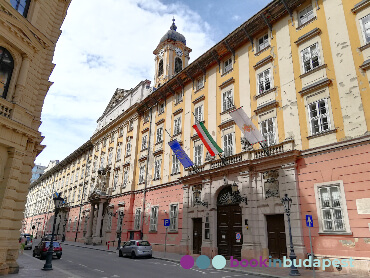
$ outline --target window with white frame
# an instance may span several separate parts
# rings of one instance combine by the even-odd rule
[[[163,141],[163,127],[159,127],[158,129],[157,127],[157,133],[156,142],[159,143]]]
[[[233,108],[234,107],[233,100],[232,90],[228,90],[228,91],[223,92],[223,98],[222,96],[223,102],[223,112]]]
[[[134,230],[140,230],[141,218],[141,208],[137,208],[135,212],[134,226]]]
[[[276,137],[275,124],[275,120],[274,118],[270,118],[265,120],[260,123],[260,127],[263,136],[267,142],[267,145],[270,146],[275,144]]]
[[[129,174],[128,169],[126,169],[124,170],[123,179],[123,186],[121,187],[125,188],[126,187],[128,182],[128,178]]]
[[[113,184],[113,190],[116,190],[118,184],[118,180],[119,176],[118,172],[116,172],[114,177]]]
[[[68,220],[68,224],[67,231],[69,232],[71,228],[72,223],[72,219],[70,219]]]
[[[131,140],[129,140],[126,145],[126,156],[129,156],[131,153]]]
[[[78,172],[76,172],[75,177],[75,182],[79,181],[78,180],[78,176],[79,178]]]
[[[121,158],[121,152],[122,150],[121,145],[118,145],[117,150],[116,161],[119,161]]]
[[[198,144],[194,146],[194,164],[198,166],[202,165],[203,146],[202,144]]]
[[[309,109],[309,114],[311,130],[311,135],[312,135],[327,131],[330,129],[330,120],[328,108],[328,103],[327,99],[321,99],[308,105]]]
[[[161,178],[161,165],[162,159],[159,157],[158,156],[155,160],[154,175],[154,180],[157,180]]]
[[[227,59],[225,62],[224,60],[223,69],[223,73],[226,73],[230,71],[231,69],[232,71],[233,66],[232,62],[232,58]]]
[[[268,34],[265,34],[265,35],[259,38],[257,42],[257,48],[258,46],[257,50],[258,52],[261,51],[269,46]]]
[[[196,107],[195,110],[194,114],[195,116],[195,120],[196,124],[198,122],[202,122],[204,120],[203,117],[203,105],[200,105]]]
[[[196,90],[199,90],[204,87],[204,77],[203,75],[197,79],[196,84]]]
[[[258,93],[261,94],[271,89],[271,82],[270,69],[268,69],[258,74],[257,83],[258,81]]]
[[[313,18],[314,18],[314,14],[312,5],[310,5],[304,9],[303,10],[299,12],[298,16],[299,22],[299,26],[303,25],[309,21]]]
[[[158,110],[158,114],[160,114],[164,113],[165,107],[165,103],[164,102],[160,104]]]
[[[175,102],[176,104],[181,102],[183,100],[183,96],[182,92],[178,92],[177,94],[176,92],[175,98]]]
[[[150,226],[150,231],[156,232],[157,231],[158,217],[158,206],[153,206],[151,209]]]
[[[111,144],[114,140],[114,134],[111,134],[110,138],[110,142]]]
[[[105,157],[103,152],[101,155],[101,164],[100,162],[101,167],[105,168],[103,167],[105,167],[104,163],[105,161]]]
[[[145,167],[143,164],[140,168],[139,173],[139,184],[144,183],[144,179]]]
[[[234,154],[234,134],[232,133],[227,133],[229,134],[225,134],[223,138],[224,151],[224,155],[225,157],[230,156]]]
[[[133,130],[133,120],[130,120],[129,123],[129,131]]]
[[[110,150],[108,156],[108,164],[109,166],[112,162],[113,154],[112,150]]]
[[[370,41],[370,14],[369,14],[364,17],[360,19],[360,23],[362,30],[364,40],[365,44],[369,43]]]
[[[120,208],[118,212],[118,218],[116,232],[119,233],[122,231],[122,227],[124,215],[124,211],[123,208]]]
[[[172,154],[172,174],[176,174],[180,173],[180,161],[175,154]]]
[[[144,123],[149,122],[149,112],[146,112],[144,115]]]
[[[84,173],[85,169],[83,169],[81,170],[80,179],[83,179],[84,175]]]
[[[143,150],[147,148],[147,135],[144,135],[142,138],[142,145],[141,149]]]
[[[308,47],[301,51],[302,62],[303,68],[303,72],[305,73],[310,71],[314,69],[319,66],[320,66],[320,61],[319,54],[318,43],[316,43]]]
[[[328,184],[328,185],[317,186],[319,201],[319,207],[321,215],[321,223],[323,232],[345,232],[346,230],[343,201],[344,202],[346,201],[342,199],[340,185],[338,184]]]
[[[173,231],[176,231],[178,228],[178,204],[171,204],[170,207],[170,225],[169,229]]]
[[[123,136],[123,127],[120,127],[119,130],[119,135],[120,137]]]
[[[176,135],[180,133],[181,133],[181,117],[179,117],[175,119],[174,122],[174,135]]]

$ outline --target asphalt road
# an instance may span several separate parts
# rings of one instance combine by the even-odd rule
[[[103,278],[114,277],[155,278],[171,277],[182,278],[189,277],[193,278],[200,277],[211,277],[222,278],[241,277],[256,278],[262,276],[257,276],[223,270],[218,270],[210,268],[204,270],[194,267],[188,270],[181,267],[179,263],[171,262],[158,259],[148,259],[142,258],[138,259],[134,259],[118,257],[118,254],[102,251],[63,245],[63,255],[61,259],[53,259],[52,266],[66,271],[66,277],[72,277],[76,278],[83,277],[90,277]],[[28,254],[32,255],[32,251],[25,250]]]

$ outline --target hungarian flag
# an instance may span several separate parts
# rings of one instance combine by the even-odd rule
[[[222,150],[213,139],[204,125],[203,122],[196,123],[198,124],[193,125],[193,127],[196,131],[198,135],[207,149],[211,156],[214,156],[223,152]]]

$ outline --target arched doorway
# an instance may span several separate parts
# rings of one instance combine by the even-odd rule
[[[231,186],[228,186],[221,190],[218,196],[217,201],[217,223],[218,227],[217,234],[217,238],[218,254],[224,256],[228,260],[232,256],[235,258],[241,258],[241,252],[243,240],[242,235],[242,215],[241,208],[233,196]]]

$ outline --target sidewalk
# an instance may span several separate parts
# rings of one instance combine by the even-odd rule
[[[230,271],[263,276],[264,277],[275,277],[280,278],[285,277],[289,277],[289,268],[269,267],[265,268],[241,267],[230,267],[230,261],[227,261],[225,269]],[[118,253],[117,249],[116,251],[117,246],[111,247],[109,251],[106,245],[86,245],[82,243],[74,242],[67,242],[67,241],[62,244],[73,246],[103,251],[110,252]],[[358,275],[336,272],[332,272],[316,271],[316,278],[355,278],[359,277]],[[157,251],[153,251],[153,257],[157,259],[171,261],[179,263],[183,255],[178,254],[174,253],[166,253]],[[313,277],[313,271],[308,269],[298,268],[301,275],[300,277]],[[194,256],[195,259],[198,256]],[[362,277],[368,277],[367,275]]]

